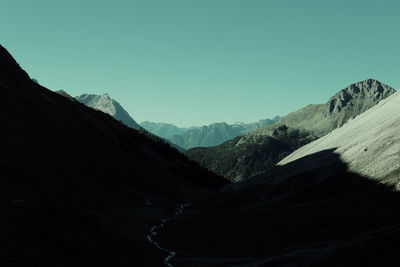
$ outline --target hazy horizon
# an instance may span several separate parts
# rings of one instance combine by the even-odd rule
[[[369,78],[374,78],[397,89],[400,88],[398,48],[400,44],[397,16],[400,6],[399,2],[388,0],[319,1],[315,0],[297,1],[245,1],[235,0],[179,1],[175,0],[123,1],[117,4],[106,1],[65,2],[43,1],[17,1],[4,0],[2,6],[4,15],[0,18],[2,26],[2,43],[26,71],[42,85],[52,90],[64,90],[73,96],[84,94],[108,94],[122,105],[137,122],[149,121],[171,123],[180,127],[200,126],[218,122],[234,123],[240,121],[247,123],[277,116],[283,116],[306,105],[324,103],[335,93],[352,83]]]

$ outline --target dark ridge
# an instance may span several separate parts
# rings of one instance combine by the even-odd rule
[[[0,82],[6,85],[16,84],[23,85],[30,84],[28,83],[32,82],[28,74],[22,69],[11,55],[4,47],[0,45]]]

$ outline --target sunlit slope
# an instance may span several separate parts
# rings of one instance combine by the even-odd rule
[[[381,102],[377,105],[358,116],[354,119],[349,121],[344,126],[333,131],[329,134],[297,150],[277,164],[283,165],[308,155],[328,149],[335,149],[334,151],[339,154],[341,159],[348,164],[350,170],[369,177],[379,179],[390,179],[399,177],[400,157],[400,93],[397,92]]]

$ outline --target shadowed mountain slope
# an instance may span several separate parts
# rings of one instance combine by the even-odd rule
[[[276,164],[281,159],[300,147],[331,131],[336,128],[341,126],[348,120],[353,118],[372,107],[396,91],[392,88],[378,81],[371,79],[353,84],[347,87],[336,94],[325,104],[315,105],[309,105],[280,119],[276,125],[265,127],[257,130],[216,147],[202,148],[194,148],[185,152],[188,157],[196,161],[201,165],[233,181],[244,179],[268,170]],[[279,127],[287,128],[293,132],[297,129],[303,134],[291,136],[292,140],[287,140],[285,149],[282,151],[283,145],[275,152],[273,148],[264,144],[283,135],[278,133]]]
[[[169,225],[162,234],[162,244],[177,247],[176,266],[384,266],[395,266],[399,264],[395,244],[400,241],[400,215],[397,211],[400,207],[400,196],[393,186],[385,185],[353,172],[348,171],[348,167],[335,152],[335,148],[311,154],[282,166],[276,167],[268,172],[244,181],[227,185],[221,193],[192,208],[191,212],[181,222]]]
[[[0,165],[0,206],[3,216],[0,232],[3,241],[0,245],[0,266],[25,266],[29,265],[46,266],[155,266],[162,264],[162,252],[147,242],[145,237],[151,225],[172,213],[171,204],[184,201],[191,197],[204,197],[227,182],[195,164],[160,139],[144,131],[138,131],[124,125],[109,115],[57,94],[33,82],[4,48],[0,46],[0,89],[2,93],[2,100],[0,104],[2,128],[0,142],[3,155]]]

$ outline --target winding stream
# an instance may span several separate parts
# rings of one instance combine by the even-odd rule
[[[146,236],[148,241],[154,245],[154,246],[163,251],[169,254],[168,256],[164,258],[164,264],[169,267],[174,267],[170,262],[170,261],[176,254],[176,252],[160,246],[157,241],[154,240],[154,237],[158,234],[157,229],[164,227],[166,223],[173,219],[171,218],[167,219],[163,218],[160,224],[155,226],[151,226],[150,233]],[[175,217],[178,218],[183,214],[185,208],[191,205],[192,204],[181,204],[176,207],[176,209],[174,213]]]

